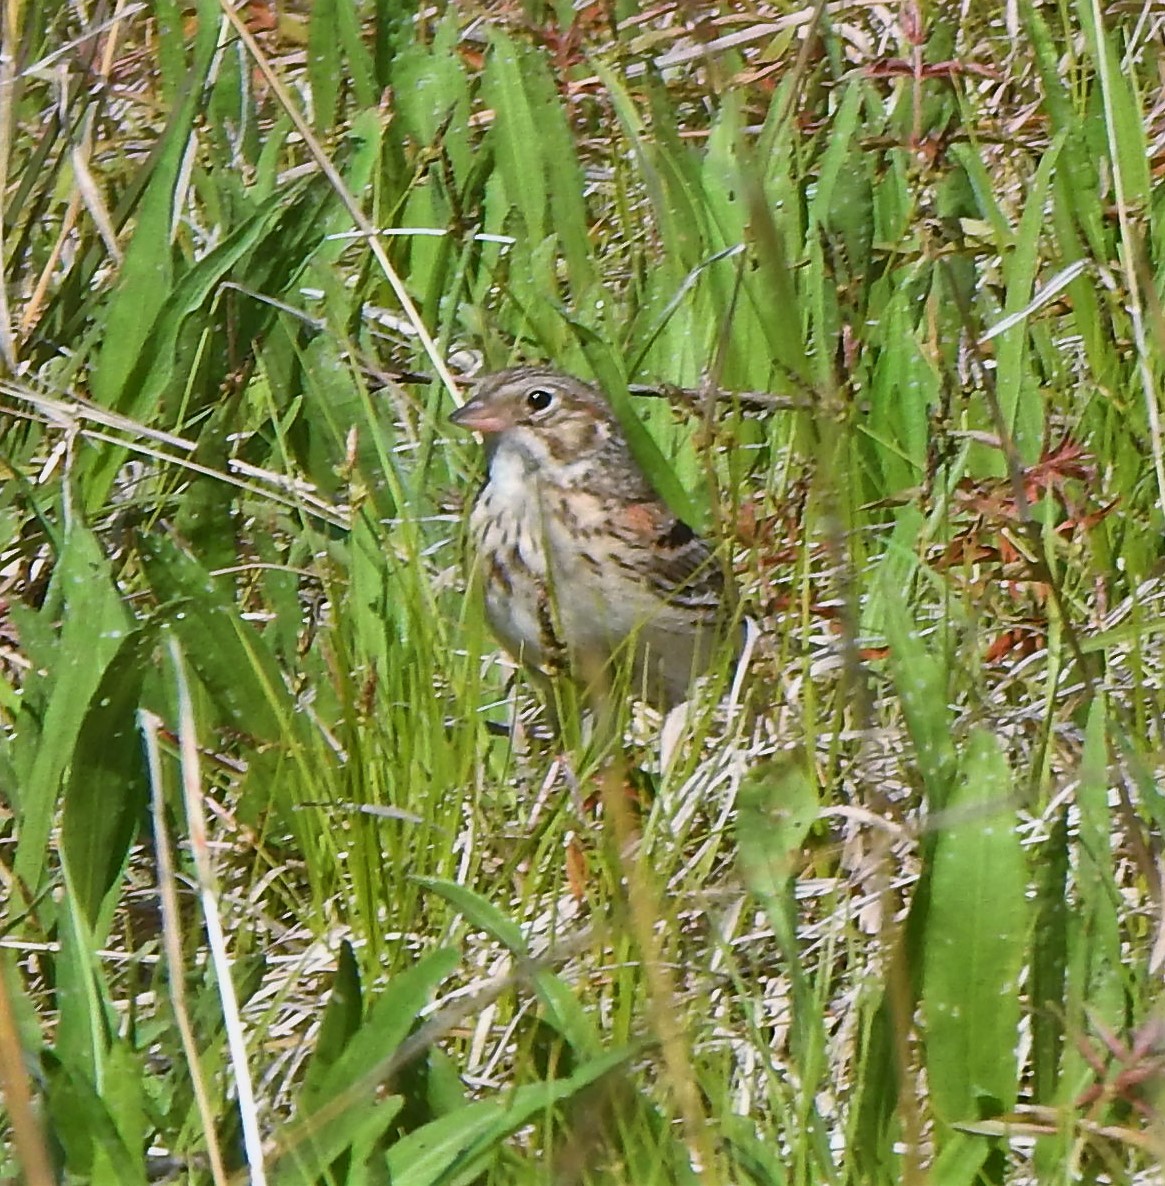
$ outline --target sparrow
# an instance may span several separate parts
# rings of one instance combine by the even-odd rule
[[[580,688],[594,705],[624,676],[628,693],[665,712],[689,698],[694,680],[710,669],[724,645],[741,636],[735,613],[735,587],[707,541],[671,511],[635,460],[608,400],[595,387],[545,366],[520,366],[480,379],[472,398],[451,416],[452,424],[482,434],[488,474],[472,506],[469,525],[473,573],[483,589],[486,620],[503,646],[526,670],[547,697],[554,715],[554,687],[565,679]]]

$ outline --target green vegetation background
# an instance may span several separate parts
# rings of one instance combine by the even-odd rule
[[[623,1183],[1148,1182],[1162,1156],[1162,594],[1165,197],[1165,20],[1153,5],[1019,1],[1013,4],[440,3],[322,0],[304,7],[8,1],[0,57],[0,464],[2,982],[0,1056],[6,1130],[0,1174],[32,1182]],[[741,694],[667,724],[636,718],[624,761],[604,770],[506,729],[531,690],[510,684],[463,577],[460,522],[480,464],[473,442],[446,430],[459,380],[524,358],[597,379],[638,432],[637,450],[675,507],[729,546],[760,634]]]

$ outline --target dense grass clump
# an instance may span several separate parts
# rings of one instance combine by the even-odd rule
[[[1165,1151],[1162,1001],[1163,498],[1165,25],[1153,6],[1025,1],[1012,5],[435,3],[355,2],[86,6],[26,0],[4,7],[0,64],[0,325],[4,952],[0,1020],[4,1178],[63,1182],[498,1183],[1150,1182]],[[479,450],[445,421],[474,372],[542,360],[601,383],[673,508],[729,551],[757,632],[741,674],[723,669],[666,723],[630,704],[621,754],[597,763],[578,729],[563,752],[540,734],[533,693],[491,641],[462,567],[463,513],[480,474]]]

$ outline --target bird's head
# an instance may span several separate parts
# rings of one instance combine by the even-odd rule
[[[452,424],[481,433],[491,455],[500,447],[518,449],[535,467],[569,467],[623,448],[622,433],[610,406],[601,393],[579,380],[544,367],[524,366],[495,373],[481,380],[472,398],[451,416]]]

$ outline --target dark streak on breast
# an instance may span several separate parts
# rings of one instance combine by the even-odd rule
[[[566,671],[567,663],[566,649],[559,638],[555,627],[554,616],[549,595],[545,587],[540,585],[538,589],[537,602],[537,613],[540,637],[539,644],[543,654],[543,668],[551,675]]]
[[[498,588],[507,597],[512,595],[513,589],[512,582],[508,574],[506,563],[496,561],[492,562],[489,578],[490,585]],[[511,565],[515,561],[511,558]]]

